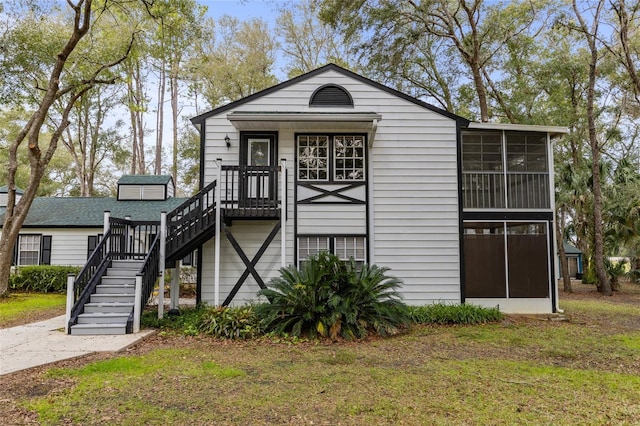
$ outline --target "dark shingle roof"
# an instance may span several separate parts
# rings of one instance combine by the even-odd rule
[[[164,211],[169,212],[188,199],[184,198],[170,198],[166,200],[154,201],[122,201],[109,197],[42,197],[34,199],[23,227],[103,227],[104,211],[109,211],[112,217],[124,218],[126,216],[131,216],[132,220],[146,220],[159,221],[161,212]],[[0,208],[0,228],[4,218],[4,208]]]
[[[139,184],[143,185],[154,184],[160,184],[164,185],[170,182],[173,178],[169,175],[124,175],[118,180],[118,184]]]
[[[6,185],[4,186],[0,186],[0,193],[8,193],[8,186]],[[21,188],[16,187],[16,194],[22,195],[23,194],[23,190],[19,189]]]
[[[583,254],[583,252],[571,244],[565,241],[563,243],[565,254]]]

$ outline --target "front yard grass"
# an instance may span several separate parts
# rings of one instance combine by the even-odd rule
[[[191,337],[161,332],[126,353],[91,362],[81,360],[12,377],[0,392],[0,400],[13,401],[19,413],[43,425],[72,424],[169,424],[180,425],[285,424],[346,425],[553,424],[565,425],[640,424],[640,305],[623,304],[602,300],[563,300],[569,321],[557,321],[542,317],[509,317],[500,323],[469,326],[418,326],[403,335],[385,339],[375,338],[362,342],[332,343],[268,338],[246,341],[228,341],[199,336]]]
[[[0,298],[0,328],[4,328],[8,327],[46,319],[65,314],[66,295],[62,294],[21,293],[9,293],[8,297]]]
[[[561,299],[568,321],[544,317],[511,316],[498,323],[467,326],[416,326],[404,334],[388,339],[372,338],[362,342],[335,343],[271,337],[245,341],[232,341],[161,331],[125,353],[95,356],[2,376],[0,415],[8,424],[169,424],[184,425],[207,424],[329,424],[333,425],[388,424],[573,424],[579,425],[640,424],[640,306],[636,291],[609,297],[564,294]]]

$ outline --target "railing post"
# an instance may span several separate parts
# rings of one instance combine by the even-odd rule
[[[181,261],[177,260],[173,269],[170,291],[170,309],[178,309],[179,305],[179,288],[180,266]]]
[[[287,188],[286,163],[286,159],[281,159],[281,181],[280,186],[281,198],[280,202],[281,204],[280,215],[281,229],[280,227],[281,239],[281,267],[286,267],[286,230],[287,196]]]
[[[215,191],[215,221],[214,262],[214,306],[219,307],[220,268],[220,244],[221,222],[221,196],[222,184],[221,180],[222,174],[222,159],[218,158],[215,162],[217,169],[217,181]]]
[[[130,224],[131,219],[131,215],[126,215],[125,220],[130,223],[125,224],[124,231],[124,247],[120,249],[124,251],[121,254],[121,259],[127,259],[126,253],[132,251],[132,247],[130,247],[130,238],[132,234],[132,228]]]
[[[133,328],[133,333],[138,333],[140,330],[141,310],[143,279],[143,275],[139,273],[136,276],[135,284],[134,303]]]
[[[110,221],[109,223],[110,217],[110,211],[104,211],[103,231],[103,235],[106,235],[110,228]]]
[[[110,229],[110,211],[104,211],[103,222],[103,236],[107,235],[107,234]],[[111,238],[109,242],[108,240],[109,250],[107,251],[110,251],[111,247],[111,240],[112,242]]]
[[[65,333],[70,335],[70,329],[69,324],[71,317],[71,313],[73,306],[75,302],[75,274],[67,274],[67,286],[66,303],[65,326]]]
[[[165,286],[164,279],[165,262],[166,248],[166,218],[167,214],[164,210],[161,214],[160,228],[159,269],[158,276],[159,274],[159,283],[158,306],[158,318],[162,320],[164,313],[164,290]]]

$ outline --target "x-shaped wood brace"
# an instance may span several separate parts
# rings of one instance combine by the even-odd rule
[[[318,194],[310,197],[300,201],[299,204],[306,204],[326,197],[333,196],[343,200],[348,201],[354,204],[365,204],[366,202],[349,196],[341,193],[343,192],[356,187],[365,185],[362,183],[355,183],[344,187],[330,190],[312,185],[300,185],[306,187],[314,191],[321,192]]]
[[[262,256],[281,228],[281,222],[280,220],[276,222],[274,227],[260,248],[251,261],[249,259],[231,232],[226,224],[222,221],[221,226],[224,231],[227,238],[247,268],[240,277],[231,291],[223,303],[223,306],[227,306],[233,299],[243,284],[250,274],[252,275],[261,289],[267,288],[266,287],[265,283],[257,272],[255,267]]]

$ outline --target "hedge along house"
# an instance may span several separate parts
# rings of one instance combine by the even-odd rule
[[[167,260],[171,261],[200,247],[198,297],[207,304],[239,304],[256,299],[256,293],[287,264],[297,265],[310,255],[326,249],[343,258],[391,267],[391,273],[404,281],[402,292],[407,303],[417,305],[439,302],[498,306],[505,312],[534,313],[553,312],[558,308],[552,221],[554,217],[552,139],[567,131],[560,127],[475,123],[331,64],[191,119],[201,136],[200,180],[202,191],[182,211],[168,214]],[[208,224],[192,238],[184,239],[186,225],[196,215]]]

